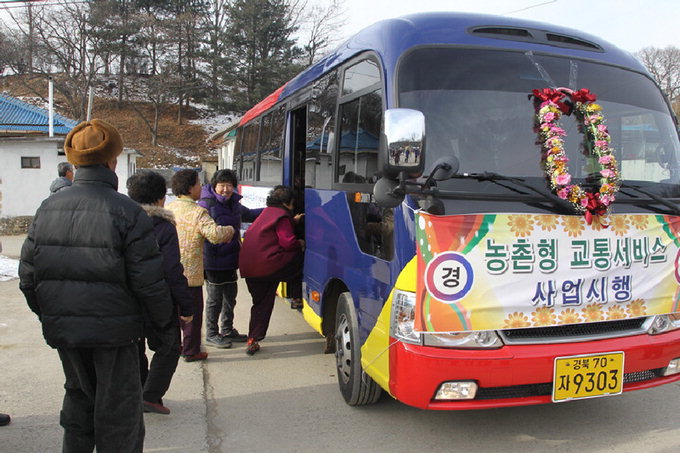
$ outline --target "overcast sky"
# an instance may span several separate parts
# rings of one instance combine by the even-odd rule
[[[680,46],[680,0],[421,0],[344,0],[348,19],[345,31],[346,37],[379,20],[423,11],[456,11],[506,15],[511,17],[531,19],[574,28],[600,37],[630,52],[635,52],[647,46],[663,48],[669,45]]]

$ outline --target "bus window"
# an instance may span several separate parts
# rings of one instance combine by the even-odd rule
[[[241,181],[255,181],[256,175],[257,151],[257,145],[259,129],[259,121],[255,121],[245,126],[243,131],[244,135],[241,153],[242,166],[241,169]]]
[[[350,94],[380,82],[380,73],[377,63],[371,60],[364,60],[348,68],[345,72],[343,84],[343,95]]]
[[[274,184],[280,184],[282,172],[282,155],[281,157],[284,117],[284,108],[282,106],[266,115],[263,119],[262,134],[260,140],[260,176],[259,181]]]
[[[655,181],[665,182],[670,181],[670,170],[678,167],[673,138],[675,131],[673,127],[669,127],[667,123],[658,122],[650,111],[634,115],[622,116],[619,125],[618,135],[620,138],[618,147],[621,151],[621,169],[624,180]]]
[[[393,256],[393,241],[394,219],[393,209],[389,208],[382,208],[372,201],[357,200],[354,192],[347,193],[349,207],[352,218],[353,225],[359,247],[361,251],[367,254],[372,255],[387,261],[391,260]]]
[[[382,113],[381,90],[375,90],[340,106],[340,142],[338,151],[338,180],[344,184],[373,184],[377,180],[378,164],[378,150]],[[370,197],[370,188],[353,188],[346,193],[354,229],[360,249],[365,253],[387,260],[392,259],[392,223],[393,215],[390,209],[380,209]]]
[[[241,175],[242,161],[242,154],[243,132],[243,128],[239,127],[236,132],[236,142],[234,148],[233,166],[232,168],[236,173],[237,175]]]
[[[347,182],[345,175],[350,172],[355,178],[360,176],[360,180],[355,180],[350,182],[360,182],[373,183],[377,180],[376,175],[378,168],[378,150],[382,113],[382,104],[380,90],[376,90],[342,105],[340,111],[341,122],[340,127],[340,143],[338,151],[338,181]]]
[[[335,111],[338,93],[338,83],[337,70],[315,82],[313,89],[313,98],[308,105],[306,157],[305,170],[305,181],[307,185],[315,188],[330,189],[332,182],[332,150],[334,146],[335,128]]]

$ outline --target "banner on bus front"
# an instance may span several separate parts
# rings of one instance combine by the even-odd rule
[[[420,331],[441,332],[539,327],[624,319],[679,311],[680,285],[679,257],[680,245],[680,217],[656,215],[609,215],[602,221],[588,224],[582,216],[538,215],[521,214],[436,216],[418,211],[416,215],[417,263],[418,271],[415,328]]]

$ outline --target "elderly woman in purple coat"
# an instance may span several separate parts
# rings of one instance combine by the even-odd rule
[[[247,337],[234,328],[234,308],[236,304],[237,288],[237,273],[241,243],[240,233],[241,222],[253,222],[263,209],[250,209],[240,204],[242,196],[235,191],[238,184],[236,174],[231,170],[226,169],[215,172],[210,183],[202,188],[201,197],[198,204],[208,210],[211,216],[218,225],[231,225],[236,233],[231,241],[219,244],[204,243],[204,266],[206,278],[207,299],[206,304],[206,344],[213,347],[224,348],[230,347],[232,341],[245,342]]]

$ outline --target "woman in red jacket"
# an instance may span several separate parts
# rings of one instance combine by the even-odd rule
[[[240,273],[245,280],[253,301],[246,351],[250,356],[260,350],[259,343],[266,335],[274,305],[278,284],[282,281],[287,282],[294,303],[301,303],[302,291],[301,284],[303,265],[304,240],[296,238],[294,228],[304,214],[292,215],[294,196],[291,188],[279,185],[273,188],[267,199],[267,206],[248,229],[242,244],[239,260]]]

